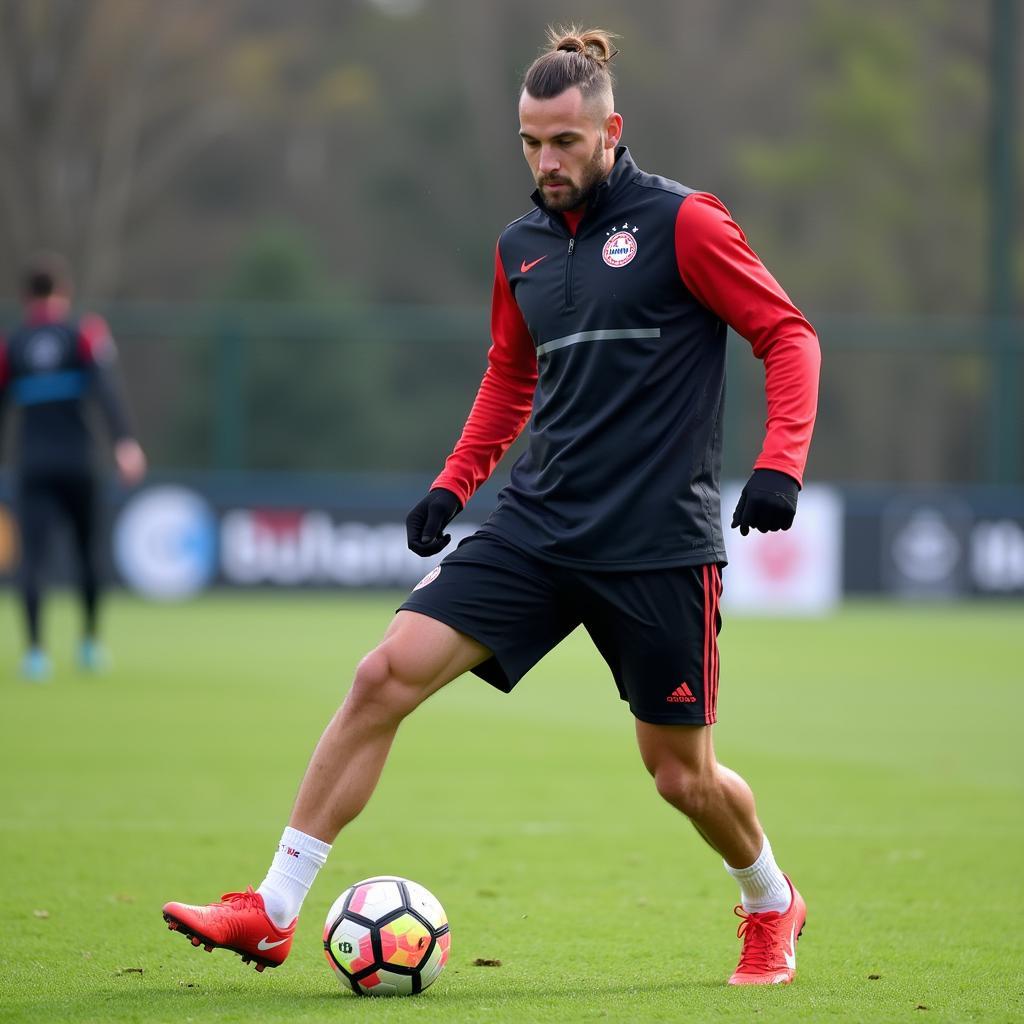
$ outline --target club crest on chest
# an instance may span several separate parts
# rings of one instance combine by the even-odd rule
[[[639,230],[636,224],[632,226],[627,222],[620,226],[614,226],[606,232],[607,238],[602,249],[602,258],[605,264],[613,268],[622,268],[632,261],[639,249],[635,233]]]

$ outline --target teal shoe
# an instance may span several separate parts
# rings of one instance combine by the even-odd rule
[[[83,639],[79,645],[77,659],[79,669],[84,672],[95,673],[104,672],[109,666],[109,659],[103,646],[93,639]]]
[[[21,663],[20,673],[23,680],[32,683],[44,683],[48,681],[51,675],[52,669],[50,660],[46,653],[40,648],[31,648],[24,656]]]

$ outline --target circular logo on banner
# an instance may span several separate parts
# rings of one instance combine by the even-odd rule
[[[914,511],[892,539],[891,550],[895,565],[909,582],[925,585],[936,584],[948,579],[954,571],[961,556],[961,543],[941,512],[936,509],[922,508]]]
[[[216,521],[211,509],[199,495],[184,488],[167,486],[146,490],[130,500],[121,511],[114,528],[113,546],[116,566],[126,583],[144,596],[159,600],[178,600],[194,595],[210,583],[216,573]]]
[[[602,248],[602,258],[607,265],[614,268],[624,267],[635,257],[638,248],[636,239],[633,234],[627,231],[620,231],[610,236]]]
[[[970,589],[971,550],[970,537],[975,520],[974,510],[965,500],[951,493],[917,491],[893,498],[881,509],[881,582],[886,590],[919,597],[950,597]]]

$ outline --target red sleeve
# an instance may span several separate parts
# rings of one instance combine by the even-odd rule
[[[531,337],[512,295],[500,257],[500,251],[496,251],[491,317],[492,344],[488,354],[488,365],[462,433],[442,472],[432,484],[432,488],[442,487],[455,493],[464,505],[481,484],[487,479],[502,456],[520,434],[529,418],[537,379],[536,351]]]
[[[85,314],[79,322],[79,355],[89,365],[108,364],[115,358],[116,352],[110,330],[106,322],[101,316],[94,314]]]
[[[819,343],[814,330],[748,245],[742,231],[722,204],[712,195],[700,193],[689,196],[680,206],[675,225],[676,258],[683,283],[698,300],[749,342],[756,357],[764,362],[768,417],[764,443],[754,468],[768,468],[786,473],[802,483],[816,413],[820,357]]]

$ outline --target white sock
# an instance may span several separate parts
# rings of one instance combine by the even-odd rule
[[[727,871],[740,885],[742,906],[747,913],[759,913],[771,911],[785,912],[789,908],[792,898],[789,884],[776,863],[767,836],[764,837],[762,850],[756,861],[747,868],[737,869],[724,862]]]
[[[268,917],[280,928],[287,927],[294,921],[311,886],[331,850],[331,845],[290,827],[286,827],[267,875],[256,891],[263,897]]]

